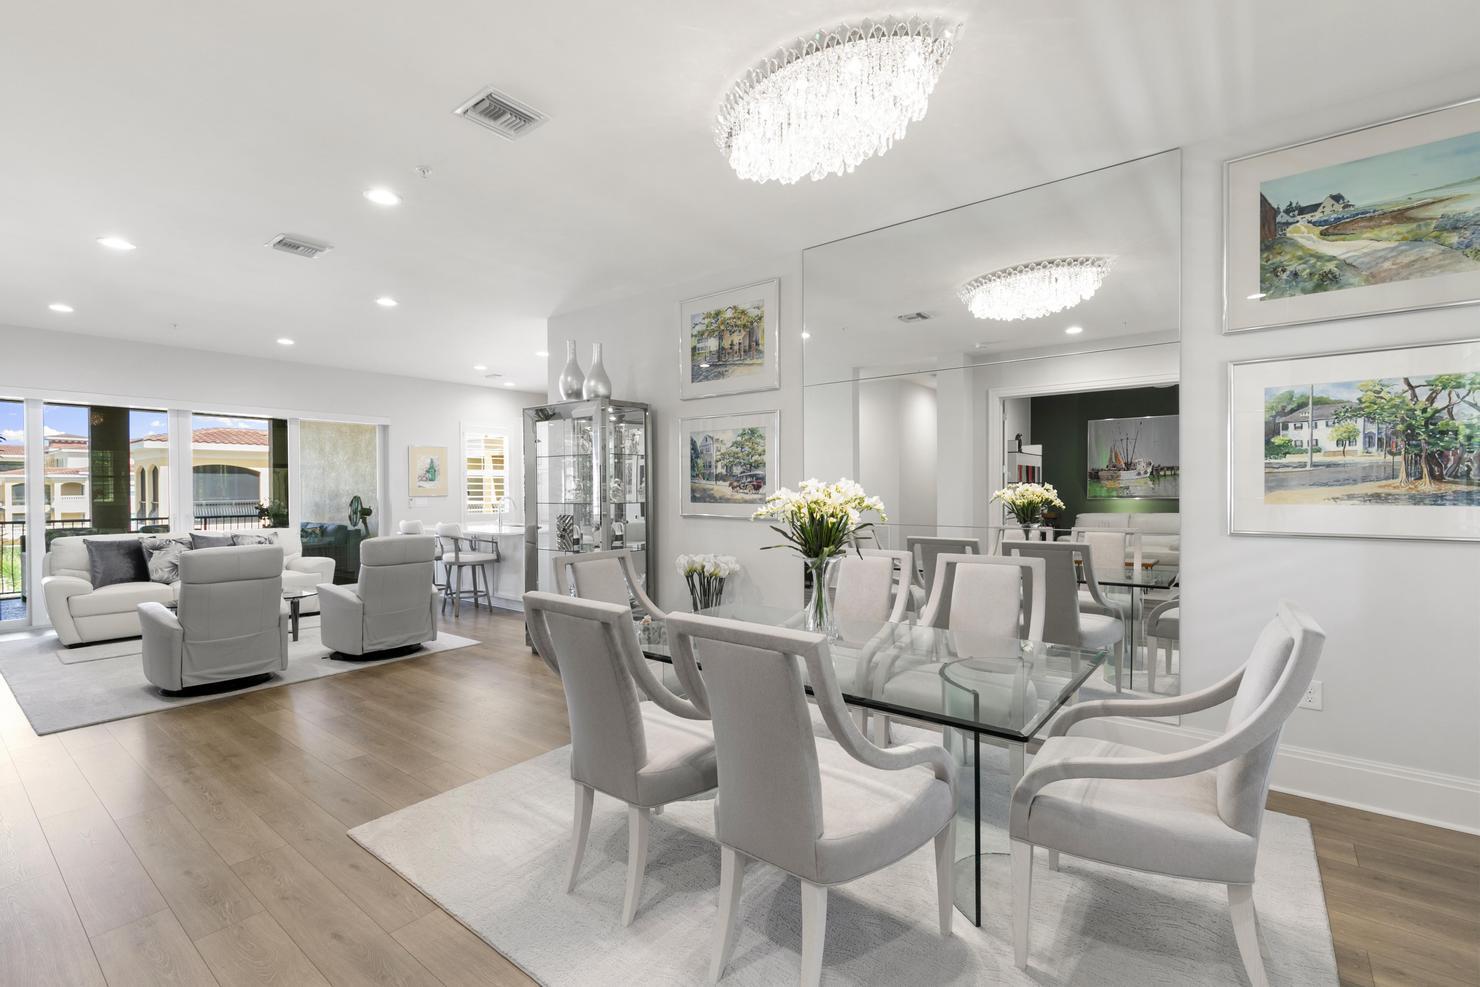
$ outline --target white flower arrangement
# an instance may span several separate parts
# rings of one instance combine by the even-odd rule
[[[825,483],[815,479],[804,480],[797,491],[781,488],[767,497],[764,505],[753,514],[753,518],[779,521],[783,526],[771,527],[806,559],[825,559],[844,553],[858,533],[872,527],[872,522],[862,521],[865,513],[874,513],[881,522],[887,521],[884,505],[878,497],[868,496],[859,483],[844,478],[834,483]]]
[[[1044,510],[1050,507],[1062,509],[1066,507],[1052,484],[1025,483],[1011,483],[992,495],[991,501],[1001,501],[1008,511],[1019,524],[1035,524],[1041,520]]]
[[[675,558],[675,569],[686,579],[690,592],[694,610],[698,611],[719,605],[722,601],[726,579],[741,572],[742,567],[734,556],[710,554],[681,554]]]

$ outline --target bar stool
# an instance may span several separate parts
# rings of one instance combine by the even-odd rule
[[[488,583],[487,565],[500,560],[496,542],[492,552],[478,551],[476,538],[463,535],[461,524],[443,522],[436,525],[436,535],[441,563],[447,568],[442,607],[444,614],[449,600],[453,603],[454,616],[460,615],[460,604],[463,597],[471,595],[476,610],[480,593],[492,610],[491,594]],[[462,574],[464,569],[471,569],[472,589],[462,589]],[[483,587],[479,587],[479,572],[483,573]]]

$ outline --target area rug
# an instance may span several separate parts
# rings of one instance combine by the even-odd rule
[[[142,656],[142,638],[130,638],[87,645],[67,646],[55,641],[54,655],[61,663],[69,665],[127,656]],[[319,626],[319,617],[316,613],[300,617],[300,639],[307,628]]]
[[[629,929],[620,926],[627,844],[625,811],[619,803],[598,795],[586,856],[574,894],[564,893],[572,809],[568,748],[562,748],[355,828],[349,835],[541,984],[554,986],[599,984],[688,985],[707,982],[720,873],[710,801],[673,804],[653,820],[645,884],[637,916]],[[983,926],[976,929],[958,912],[952,939],[937,935],[933,851],[928,847],[875,875],[830,891],[823,978],[825,984],[1177,985],[1245,983],[1222,887],[1173,881],[1064,857],[1060,873],[1048,872],[1042,855],[1035,870],[1030,968],[1024,973],[1012,964],[1008,857],[989,855],[983,862]],[[1338,983],[1332,941],[1309,825],[1302,819],[1270,812],[1265,816],[1255,895],[1270,982],[1310,985]],[[765,985],[795,982],[800,962],[799,884],[768,865],[751,865],[746,872],[737,945],[722,984]],[[1008,787],[1005,756],[985,752],[981,802],[1000,838],[984,841],[1004,846]]]
[[[254,686],[225,692],[179,697],[167,697],[143,678],[140,640],[112,642],[69,650],[59,647],[55,633],[16,635],[0,643],[0,672],[36,733],[42,735],[298,682],[462,648],[480,642],[439,631],[438,639],[411,653],[377,661],[344,661],[327,659],[330,650],[322,644],[316,620],[303,619],[299,641],[289,643],[289,668]],[[64,663],[62,654],[77,658]]]

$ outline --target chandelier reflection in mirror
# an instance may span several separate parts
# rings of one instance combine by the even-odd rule
[[[740,178],[791,184],[808,175],[814,180],[851,171],[864,159],[883,154],[904,135],[908,124],[924,118],[929,97],[952,51],[959,28],[917,19],[888,19],[821,31],[753,65],[725,97],[715,124],[716,142]]]
[[[1100,287],[1113,259],[1107,256],[1087,256],[1046,259],[1001,269],[980,276],[962,286],[957,295],[976,318],[1004,321],[1040,318],[1072,307],[1092,297]]]

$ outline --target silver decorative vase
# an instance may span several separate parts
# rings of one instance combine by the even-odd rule
[[[593,344],[593,353],[591,366],[585,377],[581,391],[581,395],[585,400],[600,397],[610,397],[612,393],[611,381],[605,370],[602,360],[603,344],[598,342]]]
[[[567,361],[558,381],[558,391],[562,400],[574,400],[582,397],[585,378],[576,356],[576,344],[574,340],[566,340]]]

